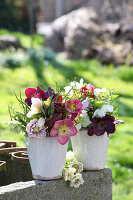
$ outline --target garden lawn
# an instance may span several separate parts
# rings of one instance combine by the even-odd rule
[[[21,90],[24,99],[24,90],[28,87],[36,87],[38,83],[42,88],[49,86],[55,88],[57,83],[60,88],[63,88],[63,86],[69,85],[68,81],[73,81],[76,77],[78,82],[82,76],[86,83],[92,83],[95,87],[106,88],[110,90],[114,87],[114,93],[119,94],[119,97],[116,102],[116,106],[119,106],[118,113],[119,118],[125,121],[125,125],[118,125],[116,133],[110,136],[110,140],[108,153],[107,164],[112,170],[113,176],[113,200],[133,200],[133,127],[132,129],[133,123],[133,68],[128,66],[118,67],[120,68],[114,68],[112,65],[108,66],[102,66],[99,62],[94,60],[90,61],[68,61],[64,59],[61,55],[58,55],[57,59],[49,65],[45,66],[45,64],[41,69],[41,78],[37,73],[37,65],[36,67],[29,63],[25,63],[22,67],[12,70],[13,69],[0,68],[0,139],[7,140],[13,140],[17,141],[18,146],[25,146],[24,138],[22,134],[17,135],[10,133],[5,125],[9,120],[8,108],[8,104],[12,103],[18,112],[19,108],[16,100],[14,96],[14,92],[19,96],[19,90]],[[45,86],[41,84],[43,79]]]

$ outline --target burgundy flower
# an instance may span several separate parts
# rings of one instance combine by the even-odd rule
[[[78,99],[73,99],[75,100],[70,100],[66,101],[65,106],[66,110],[71,114],[74,114],[81,113],[82,109],[83,111],[83,106],[82,102]]]
[[[93,136],[95,133],[95,131],[92,125],[88,130],[88,134],[89,136]]]
[[[62,113],[54,113],[52,118],[49,119],[45,124],[45,126],[49,127],[48,128],[48,132],[50,132],[56,121],[62,120]]]
[[[43,90],[42,91],[38,85],[37,88],[37,93],[36,98],[38,98],[42,99],[47,98],[45,96],[45,92]]]
[[[92,98],[94,98],[94,91],[95,87],[91,84],[88,84],[86,85],[80,89],[81,94],[84,94],[85,99],[87,96],[88,96]]]
[[[52,117],[46,122],[47,128],[48,126],[48,131],[50,132],[52,128],[53,127],[55,122],[63,119],[63,116],[65,112],[65,109],[64,104],[57,102],[55,102],[53,103],[54,107],[54,113]]]
[[[92,127],[90,127],[88,131],[88,135],[91,136],[95,134],[98,136],[100,136],[104,134],[106,131],[108,135],[115,132],[115,118],[112,116],[106,114],[105,117],[101,118],[97,117],[94,117],[92,121]]]
[[[64,105],[63,104],[58,102],[55,102],[53,103],[54,107],[54,113],[64,113]]]
[[[71,120],[69,119],[64,119],[66,120],[62,120],[56,121],[50,133],[51,136],[56,137],[57,137],[58,142],[63,145],[67,143],[69,139],[69,136],[75,136],[77,134],[77,130],[75,126],[73,126],[73,124]]]
[[[59,103],[63,101],[63,98],[60,94],[57,98],[57,94],[55,94],[53,98],[53,102],[59,102]]]

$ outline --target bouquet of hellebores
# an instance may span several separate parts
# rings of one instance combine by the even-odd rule
[[[80,83],[76,82],[71,82],[70,85],[65,87],[65,93],[66,93],[69,100],[65,102],[66,108],[71,115],[71,119],[73,119],[73,122],[76,127],[78,131],[82,128],[88,128],[88,135],[91,136],[95,134],[95,135],[100,136],[107,132],[108,135],[114,133],[116,124],[119,124],[124,122],[119,120],[114,117],[116,111],[114,108],[114,100],[119,96],[113,94],[113,89],[110,93],[106,88],[99,89],[101,88],[95,88],[92,84],[88,84],[84,83],[83,79],[80,79]]]
[[[17,98],[24,113],[16,112],[9,105],[9,110],[11,121],[7,123],[13,131],[17,132],[24,131],[29,137],[33,137],[38,138],[38,137],[45,138],[46,136],[57,137],[58,142],[63,145],[67,143],[69,139],[69,136],[75,136],[79,130],[83,127],[88,129],[88,135],[95,135],[99,136],[107,132],[108,135],[115,132],[115,125],[123,122],[119,120],[114,118],[114,99],[119,95],[114,95],[112,90],[111,93],[105,88],[102,89],[96,88],[91,84],[87,84],[83,82],[82,78],[79,83],[75,81],[70,83],[70,86],[64,87],[65,91],[56,93],[54,90],[49,87],[44,92],[38,85],[37,89],[33,88],[29,88],[25,90],[26,99],[23,101],[22,97]]]
[[[24,131],[28,137],[40,138],[44,138],[48,136],[55,137],[57,137],[58,142],[63,145],[67,143],[69,139],[69,136],[74,136],[77,132],[77,128],[74,126],[73,121],[69,116],[69,112],[67,110],[67,106],[65,106],[65,103],[63,98],[61,94],[57,93],[55,93],[55,91],[49,87],[46,91],[41,90],[39,86],[38,85],[37,89],[33,88],[29,88],[25,90],[26,99],[23,102],[22,98],[17,98],[24,112],[22,113],[18,112],[14,112],[14,111],[9,105],[9,110],[10,116],[12,121],[8,122],[9,127],[14,131],[17,132]]]
[[[23,131],[27,137],[32,138],[40,138],[44,139],[48,137],[57,137],[58,142],[62,145],[65,145],[68,141],[70,136],[75,136],[81,128],[88,128],[88,135],[91,136],[95,135],[100,136],[107,132],[108,135],[114,133],[116,124],[123,123],[114,117],[115,110],[113,105],[114,99],[118,96],[113,94],[113,91],[109,92],[108,90],[104,88],[102,89],[96,88],[91,84],[85,84],[82,78],[79,83],[75,81],[70,83],[70,86],[66,86],[63,91],[55,91],[49,87],[44,92],[38,85],[37,89],[33,88],[27,88],[25,91],[25,100],[21,97],[16,97],[23,111],[24,112],[17,112],[9,105],[9,112],[11,120],[8,124],[10,129],[14,132],[18,132]],[[68,162],[67,160],[63,173],[65,180],[69,180],[71,183],[71,187],[77,187],[84,182],[82,178],[80,173],[83,169],[82,170],[81,164],[76,161],[76,158]],[[79,170],[78,170],[71,166],[74,160],[78,166],[80,166]],[[77,185],[73,183],[76,181]]]

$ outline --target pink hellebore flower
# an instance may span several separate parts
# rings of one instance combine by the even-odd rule
[[[51,136],[56,137],[57,135],[57,139],[59,143],[63,145],[67,143],[69,139],[69,136],[75,136],[77,134],[77,130],[75,126],[73,126],[73,124],[71,120],[69,119],[64,119],[66,120],[62,120],[56,121],[50,133]]]
[[[81,113],[81,110],[83,110],[83,106],[82,102],[78,99],[73,99],[75,100],[70,100],[66,101],[65,105],[66,109],[70,114],[74,114]]]
[[[85,99],[87,96],[88,96],[92,98],[94,98],[94,91],[95,87],[91,84],[88,84],[86,85],[80,89],[81,94],[84,94]]]
[[[45,138],[46,136],[46,129],[44,125],[45,123],[45,119],[43,118],[38,119],[40,120],[34,119],[32,120],[27,124],[26,128],[26,132],[27,132],[29,137],[41,138]]]

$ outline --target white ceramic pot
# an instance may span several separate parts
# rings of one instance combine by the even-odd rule
[[[47,137],[43,139],[39,138],[35,138],[25,137],[27,149],[28,154],[31,167],[32,173],[34,179],[47,180],[57,179],[62,177],[62,171],[64,167],[65,163],[66,154],[67,150],[67,144],[63,145],[59,144],[56,137]]]
[[[72,137],[71,138],[73,150],[78,161],[79,161],[82,163],[83,163],[84,170],[99,170],[105,168],[106,160],[107,155],[109,138],[106,132],[104,135],[100,136],[92,135],[94,136],[89,136],[87,133],[88,130],[86,129],[81,129],[77,134],[76,136]]]

